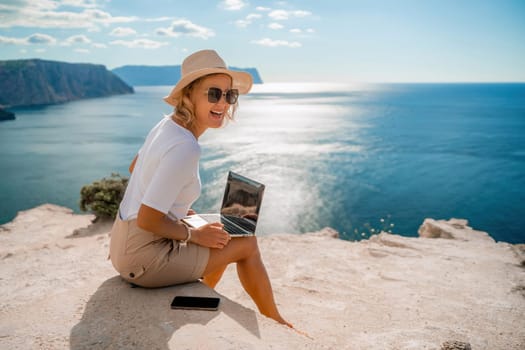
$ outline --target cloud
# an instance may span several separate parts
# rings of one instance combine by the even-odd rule
[[[60,1],[41,0],[37,1],[21,0],[13,0],[6,3],[0,4],[0,26],[5,28],[12,27],[53,28],[96,28],[97,25],[108,25],[116,23],[121,23],[137,21],[139,17],[129,17],[115,16],[96,8],[96,4],[94,1],[82,0],[64,0]],[[59,8],[67,5],[68,8],[75,7],[80,7],[80,11],[62,10]]]
[[[147,39],[137,39],[135,40],[127,41],[123,40],[119,40],[111,41],[110,44],[112,45],[123,46],[129,48],[155,49],[168,45],[168,43],[164,42],[160,42]]]
[[[115,28],[108,34],[112,36],[122,37],[127,36],[136,35],[137,33],[134,29],[127,27],[119,27]]]
[[[89,38],[84,35],[75,35],[67,38],[63,43],[64,46],[68,46],[76,44],[89,44],[92,42]]]
[[[27,43],[27,42],[22,39],[14,38],[10,37],[0,36],[0,44],[20,45],[28,44]]]
[[[285,20],[289,18],[289,16],[288,11],[282,10],[273,10],[267,15],[270,17],[275,20]]]
[[[298,42],[290,42],[283,40],[275,40],[268,38],[262,38],[264,39],[256,40],[252,41],[252,43],[262,46],[271,47],[283,47],[298,48],[302,46],[302,44]]]
[[[309,34],[315,33],[315,30],[311,28],[310,28],[303,30],[298,28],[297,28],[290,29],[290,32],[296,34],[300,34],[304,32],[308,33]]]
[[[161,36],[178,37],[183,35],[187,36],[196,37],[207,40],[209,38],[215,36],[215,32],[208,28],[200,26],[186,19],[178,19],[173,21],[170,27],[166,28],[158,28],[155,33]]]
[[[100,43],[95,43],[85,35],[77,35],[71,36],[61,42],[56,38],[46,34],[35,33],[27,37],[19,38],[0,36],[0,44],[21,45],[48,45],[52,46],[57,44],[62,46],[83,45],[88,45],[94,48],[107,48],[107,45]]]
[[[74,50],[76,52],[86,54],[90,53],[91,52],[87,49],[82,48],[78,48]]]
[[[311,15],[311,12],[302,10],[291,11],[281,10],[273,10],[267,15],[271,18],[275,20],[287,20],[292,17],[300,17],[298,18],[306,17]]]
[[[263,15],[251,13],[253,14],[249,14],[244,18],[246,19],[237,20],[235,23],[237,27],[246,27],[251,24],[252,24],[254,20],[262,18],[262,16]]]
[[[170,21],[174,19],[173,17],[168,17],[164,16],[166,17],[149,18],[143,20],[146,22],[157,22]]]
[[[223,8],[224,8],[227,10],[239,10],[246,6],[246,3],[242,0],[223,0],[221,4]]]
[[[271,11],[271,8],[259,6],[257,6],[256,9],[258,11],[264,12],[268,12]]]
[[[26,38],[27,43],[30,44],[43,44],[52,45],[56,44],[57,40],[53,37],[49,35],[37,33],[34,34]]]
[[[97,7],[97,1],[95,0],[62,0],[60,1],[61,5],[65,5],[74,7],[93,8]]]
[[[268,28],[275,30],[278,30],[284,28],[284,26],[278,23],[274,22],[268,25]]]
[[[24,38],[14,38],[10,37],[0,36],[0,44],[24,45],[40,44],[49,45],[54,45],[57,43],[57,39],[53,37],[46,34],[36,33]]]
[[[313,14],[309,11],[301,10],[296,10],[298,11],[293,11],[291,12],[294,17],[298,17],[300,18],[307,17]]]

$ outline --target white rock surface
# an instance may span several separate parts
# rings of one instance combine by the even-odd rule
[[[281,312],[301,333],[280,325],[260,315],[238,282],[234,266],[230,266],[215,292],[198,283],[159,289],[132,288],[120,279],[107,259],[109,223],[90,225],[92,215],[74,215],[71,210],[53,205],[44,205],[21,213],[11,222],[0,227],[0,349],[357,349],[440,349],[444,343],[453,344],[469,343],[473,349],[525,349],[525,275],[523,246],[496,242],[485,233],[469,228],[466,221],[454,219],[449,221],[426,220],[420,231],[425,236],[442,238],[412,238],[382,233],[364,241],[350,242],[334,238],[335,231],[328,229],[312,234],[276,234],[259,238],[260,246]],[[170,310],[169,304],[176,293],[200,295],[219,295],[222,301],[218,312]]]

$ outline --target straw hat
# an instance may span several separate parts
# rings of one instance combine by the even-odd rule
[[[253,82],[252,77],[249,73],[241,71],[235,71],[229,70],[224,61],[214,50],[202,50],[194,53],[187,57],[183,62],[181,68],[181,78],[172,90],[170,94],[164,98],[164,101],[173,106],[177,106],[177,94],[186,86],[197,79],[206,75],[220,73],[229,75],[232,79],[232,89],[238,89],[240,94],[244,94],[248,93],[252,86]]]

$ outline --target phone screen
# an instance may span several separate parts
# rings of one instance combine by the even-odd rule
[[[217,310],[220,302],[220,298],[212,297],[206,297],[184,296],[175,296],[171,304],[171,309],[182,309],[205,310]]]

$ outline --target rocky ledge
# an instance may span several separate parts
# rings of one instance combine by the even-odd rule
[[[465,220],[425,220],[420,230],[420,238],[412,238],[382,233],[363,241],[350,242],[337,239],[337,232],[327,228],[312,234],[273,234],[259,239],[261,253],[272,281],[276,299],[282,313],[297,329],[292,330],[260,315],[238,282],[234,266],[229,267],[215,291],[199,283],[156,289],[133,288],[119,278],[107,259],[110,223],[91,224],[92,215],[74,215],[69,209],[52,205],[44,205],[21,213],[11,222],[0,226],[0,293],[2,297],[0,312],[0,348],[13,349],[325,349],[525,349],[525,289],[524,246],[496,242],[486,233],[471,228]],[[222,299],[218,312],[170,310],[171,298],[180,293],[198,295],[216,295]]]

